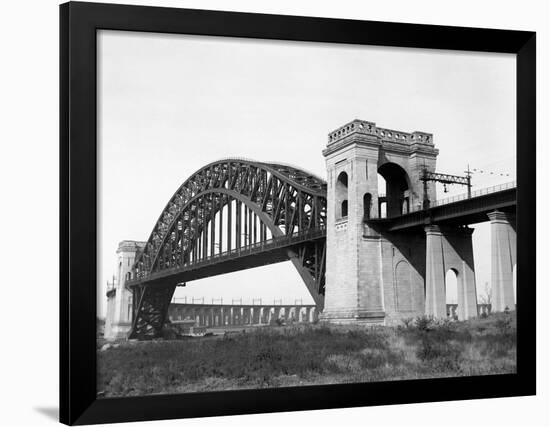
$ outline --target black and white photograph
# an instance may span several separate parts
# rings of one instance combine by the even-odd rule
[[[510,374],[516,371],[516,56],[505,54],[130,32],[101,30],[97,33],[98,89],[98,173],[97,394],[101,398],[432,378]]]

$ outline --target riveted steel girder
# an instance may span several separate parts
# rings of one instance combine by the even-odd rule
[[[127,283],[135,293],[134,323],[131,334],[140,337],[158,334],[158,322],[164,319],[164,305],[160,302],[175,283],[168,281],[169,276],[179,277],[187,271],[217,261],[238,257],[241,252],[249,257],[257,253],[266,256],[270,250],[279,251],[284,247],[288,257],[296,267],[318,305],[323,305],[326,242],[324,238],[319,239],[319,232],[324,233],[326,222],[326,183],[321,179],[295,167],[273,163],[263,163],[239,159],[228,159],[209,164],[192,175],[174,194],[159,217],[143,250],[138,256],[134,265],[132,279]],[[317,237],[308,241],[309,235]],[[274,255],[274,262],[280,259]]]

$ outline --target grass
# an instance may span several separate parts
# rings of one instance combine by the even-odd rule
[[[271,387],[358,382],[513,373],[516,368],[516,330],[515,313],[492,315],[487,318],[460,322],[439,322],[423,317],[408,321],[397,327],[361,327],[314,325],[262,328],[251,332],[221,337],[169,341],[125,342],[114,348],[98,352],[98,392],[105,397]]]

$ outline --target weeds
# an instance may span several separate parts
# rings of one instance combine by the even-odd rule
[[[422,316],[418,316],[415,320],[415,325],[418,330],[423,331],[427,331],[431,329],[434,325],[434,318],[431,316],[424,315]]]
[[[413,327],[414,323],[413,324],[414,320],[411,316],[411,318],[406,318],[402,319],[403,326],[407,329]]]
[[[105,397],[198,391],[270,387],[328,383],[376,381],[397,379],[489,374],[515,372],[516,360],[516,328],[514,312],[466,322],[439,321],[427,316],[407,319],[397,328],[389,327],[367,328],[317,325],[264,328],[248,333],[198,339],[126,343],[98,352],[98,392]]]

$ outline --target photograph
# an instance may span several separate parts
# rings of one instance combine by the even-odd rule
[[[97,34],[97,396],[102,398],[512,374],[516,374],[516,187],[516,58],[515,54],[127,31],[100,29]]]

